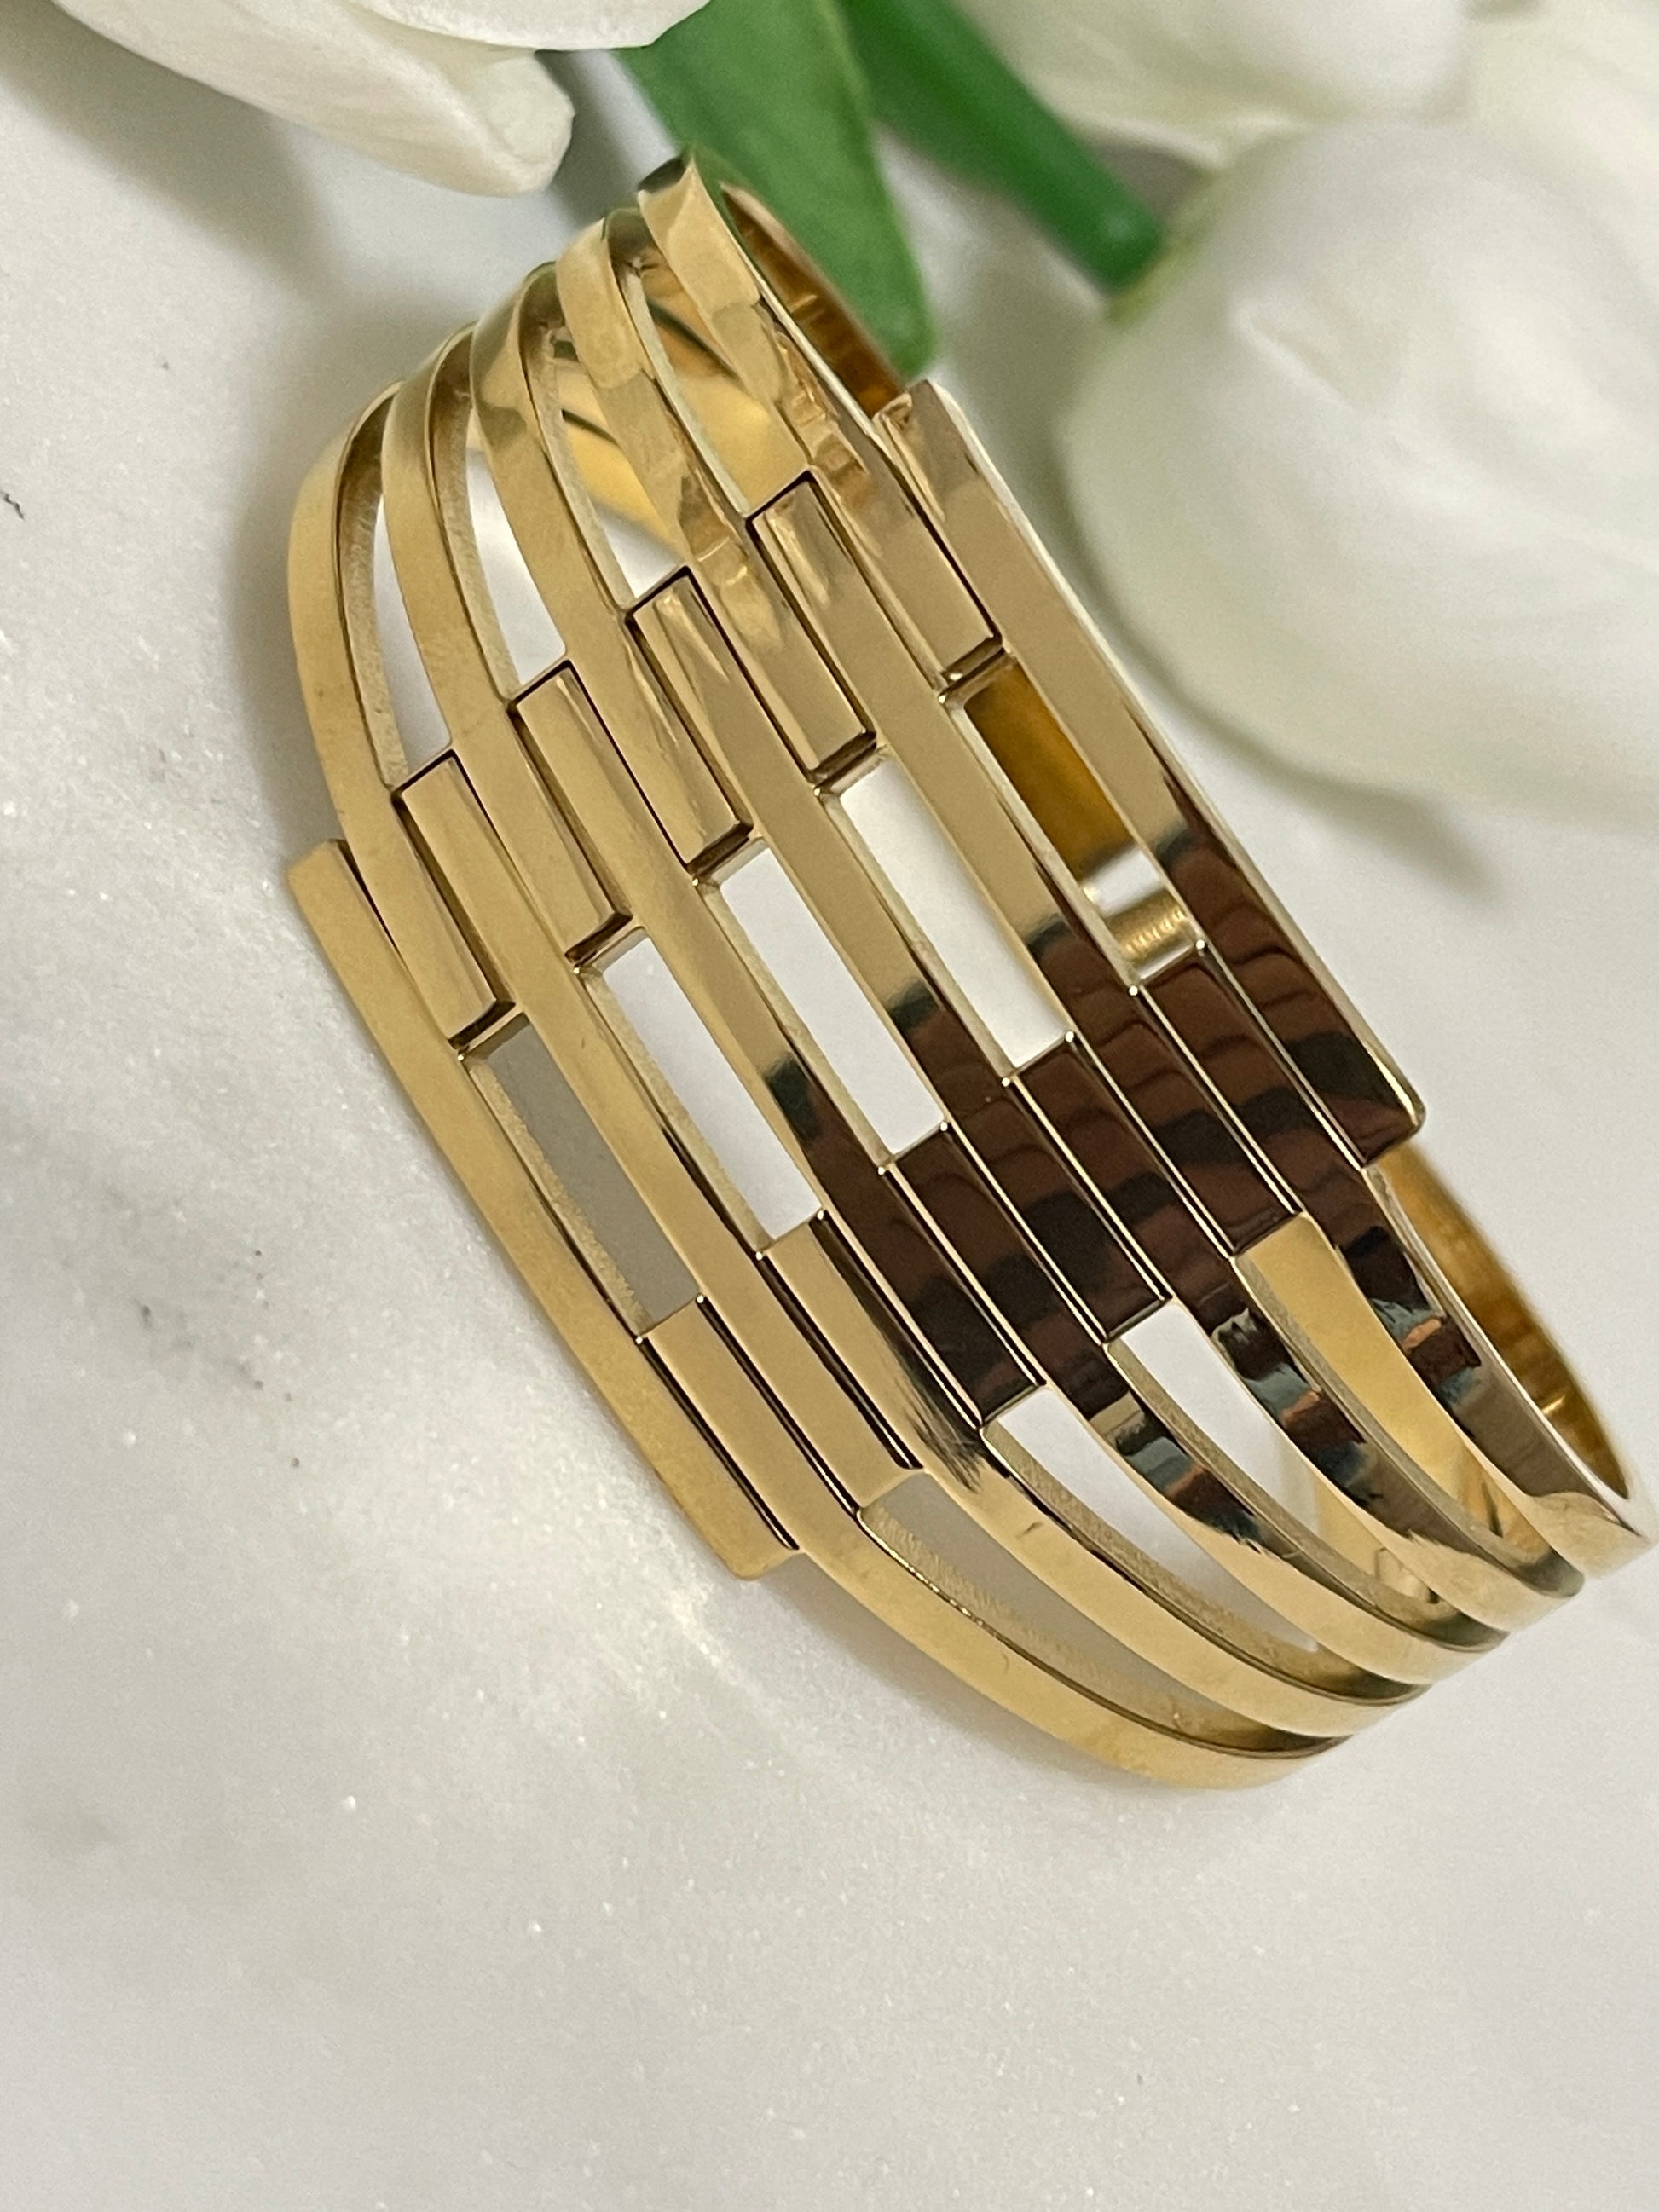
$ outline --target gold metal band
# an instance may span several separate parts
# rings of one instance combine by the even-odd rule
[[[370,1030],[527,1284],[691,1520],[740,1575],[803,1555],[967,1681],[1054,1734],[1127,1767],[1191,1784],[1263,1779],[1331,1747],[1644,1547],[1650,1528],[1591,1411],[1498,1263],[1416,1150],[1416,1099],[1158,740],[952,406],[927,383],[905,391],[791,243],[746,195],[686,163],[664,173],[365,415],[320,461],[300,498],[290,564],[295,637],[316,738],[344,834],[293,871],[301,902]],[[446,734],[418,758],[394,709],[375,554],[381,516],[393,575]],[[482,516],[495,500],[559,641],[533,670],[516,665]],[[1152,1316],[1186,1329],[1228,1412],[1226,1440],[1150,1346]],[[649,532],[668,569],[641,591],[623,574],[624,528]],[[775,943],[744,903],[763,855],[788,925]],[[931,867],[978,934],[952,942],[922,879]],[[895,810],[913,834],[909,860],[878,827]]]

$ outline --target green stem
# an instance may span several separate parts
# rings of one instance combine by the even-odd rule
[[[1163,228],[1153,212],[1122,185],[1029,88],[951,0],[840,0],[878,118],[940,164],[1015,201],[1088,273],[1109,289],[1125,285],[1144,269],[1163,246]]]

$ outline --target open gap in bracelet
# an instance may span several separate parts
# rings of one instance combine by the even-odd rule
[[[1195,933],[1182,905],[1110,802],[1083,756],[1018,662],[1003,654],[955,691],[950,702],[981,737],[1044,833],[1110,927],[1121,951],[1138,976],[1147,976],[1194,946]]]
[[[647,304],[656,339],[666,364],[670,399],[703,449],[703,456],[733,482],[740,505],[747,507],[769,497],[800,467],[800,449],[770,408],[747,389],[736,374],[674,270],[654,246],[641,246],[630,257]]]
[[[522,687],[556,663],[564,654],[563,641],[542,599],[517,543],[473,422],[469,428],[466,462],[467,495],[478,561],[509,657]]]
[[[680,557],[674,550],[637,523],[600,505],[600,519],[635,602],[647,595],[680,566]]]
[[[717,186],[728,216],[767,282],[799,327],[866,413],[872,416],[903,389],[895,370],[871,341],[833,286],[756,198],[738,185]]]
[[[568,449],[629,594],[637,601],[679,565],[683,557],[628,454],[616,439],[584,365],[567,341],[553,348],[550,362]]]
[[[1097,1433],[1056,1390],[1044,1388],[1000,1416],[1000,1423],[1048,1473],[1112,1528],[1206,1599],[1295,1644],[1311,1643],[1242,1584],[1147,1494]]]
[[[1081,753],[1018,662],[1004,654],[975,674],[951,697],[951,702],[975,730],[1063,860],[1079,879],[1086,880],[1109,863],[1139,851],[1131,833],[1109,799]]]
[[[1121,1341],[1201,1432],[1265,1491],[1310,1527],[1316,1523],[1319,1480],[1273,1417],[1192,1315],[1173,1301],[1127,1331]],[[1283,1390],[1306,1390],[1299,1376],[1270,1375],[1260,1378],[1258,1386],[1269,1401]]]
[[[1152,898],[1169,894],[1159,868],[1137,843],[1130,843],[1101,861],[1084,879],[1084,887],[1097,909],[1111,919]]]
[[[767,1238],[775,1238],[818,1211],[816,1195],[656,947],[648,939],[639,938],[592,971],[612,1000],[649,1066],[679,1104]]]
[[[897,1153],[941,1125],[941,1109],[860,987],[848,967],[771,851],[757,847],[720,882],[720,893],[760,966],[769,972],[881,1141]]]
[[[373,544],[374,615],[385,682],[404,760],[405,775],[412,775],[448,749],[450,734],[422,661],[397,580],[383,511],[376,518]]]
[[[883,757],[842,787],[836,800],[893,895],[912,917],[1012,1063],[1021,1066],[1060,1041],[1064,1022],[1004,933],[994,910],[900,763]]]
[[[650,1327],[684,1304],[696,1294],[691,1276],[532,1028],[520,1018],[469,1055],[469,1068],[536,1178],[563,1219],[573,1208],[592,1238],[578,1240],[609,1259],[636,1310],[628,1316],[637,1330]]]

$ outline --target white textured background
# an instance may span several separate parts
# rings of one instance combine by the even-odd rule
[[[510,284],[655,156],[627,103],[589,104],[561,203],[477,204],[390,177],[103,46],[37,0],[7,0],[0,40],[0,1114],[3,1114],[3,1483],[0,1489],[0,2212],[1645,2212],[1659,2201],[1659,1572],[1637,1568],[1297,1782],[1238,1800],[1164,1795],[1090,1768],[983,1707],[793,1570],[760,1587],[726,1580],[593,1407],[402,1108],[288,904],[280,869],[328,823],[289,663],[280,579],[286,511],[304,462],[358,402]],[[1635,1452],[1659,1467],[1658,852],[1638,841],[1355,799],[1279,777],[1177,720],[1213,787],[1428,1096],[1440,1155],[1497,1220]],[[1045,422],[1087,332],[1087,301],[1008,219],[908,176],[958,388],[1059,545]]]

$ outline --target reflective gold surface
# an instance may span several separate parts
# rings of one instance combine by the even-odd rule
[[[738,1574],[803,1555],[914,1642],[1011,1710],[1105,1759],[1181,1783],[1262,1780],[1332,1747],[1644,1546],[1651,1532],[1593,1413],[1498,1261],[1416,1151],[1417,1102],[1158,738],[947,399],[926,384],[905,392],[763,211],[684,165],[664,174],[363,416],[313,472],[295,518],[291,599],[307,700],[345,840],[302,860],[292,879],[325,949],[410,1097],[530,1287],[692,1521]],[[514,664],[468,476],[476,447],[561,647],[544,668]],[[419,760],[401,730],[375,599],[380,512],[393,571],[447,743]],[[1184,1328],[1228,1416],[1222,1437],[1152,1342],[1165,1322]],[[791,920],[752,933],[740,893],[765,855]],[[868,1025],[856,1048],[813,1014],[789,959]],[[628,581],[623,525],[652,538],[668,571],[640,590]],[[551,1128],[512,1089],[526,1053],[557,1103]],[[921,828],[913,852],[882,842],[877,800]],[[952,939],[928,866],[979,938]],[[723,1108],[686,1072],[715,1067]]]

